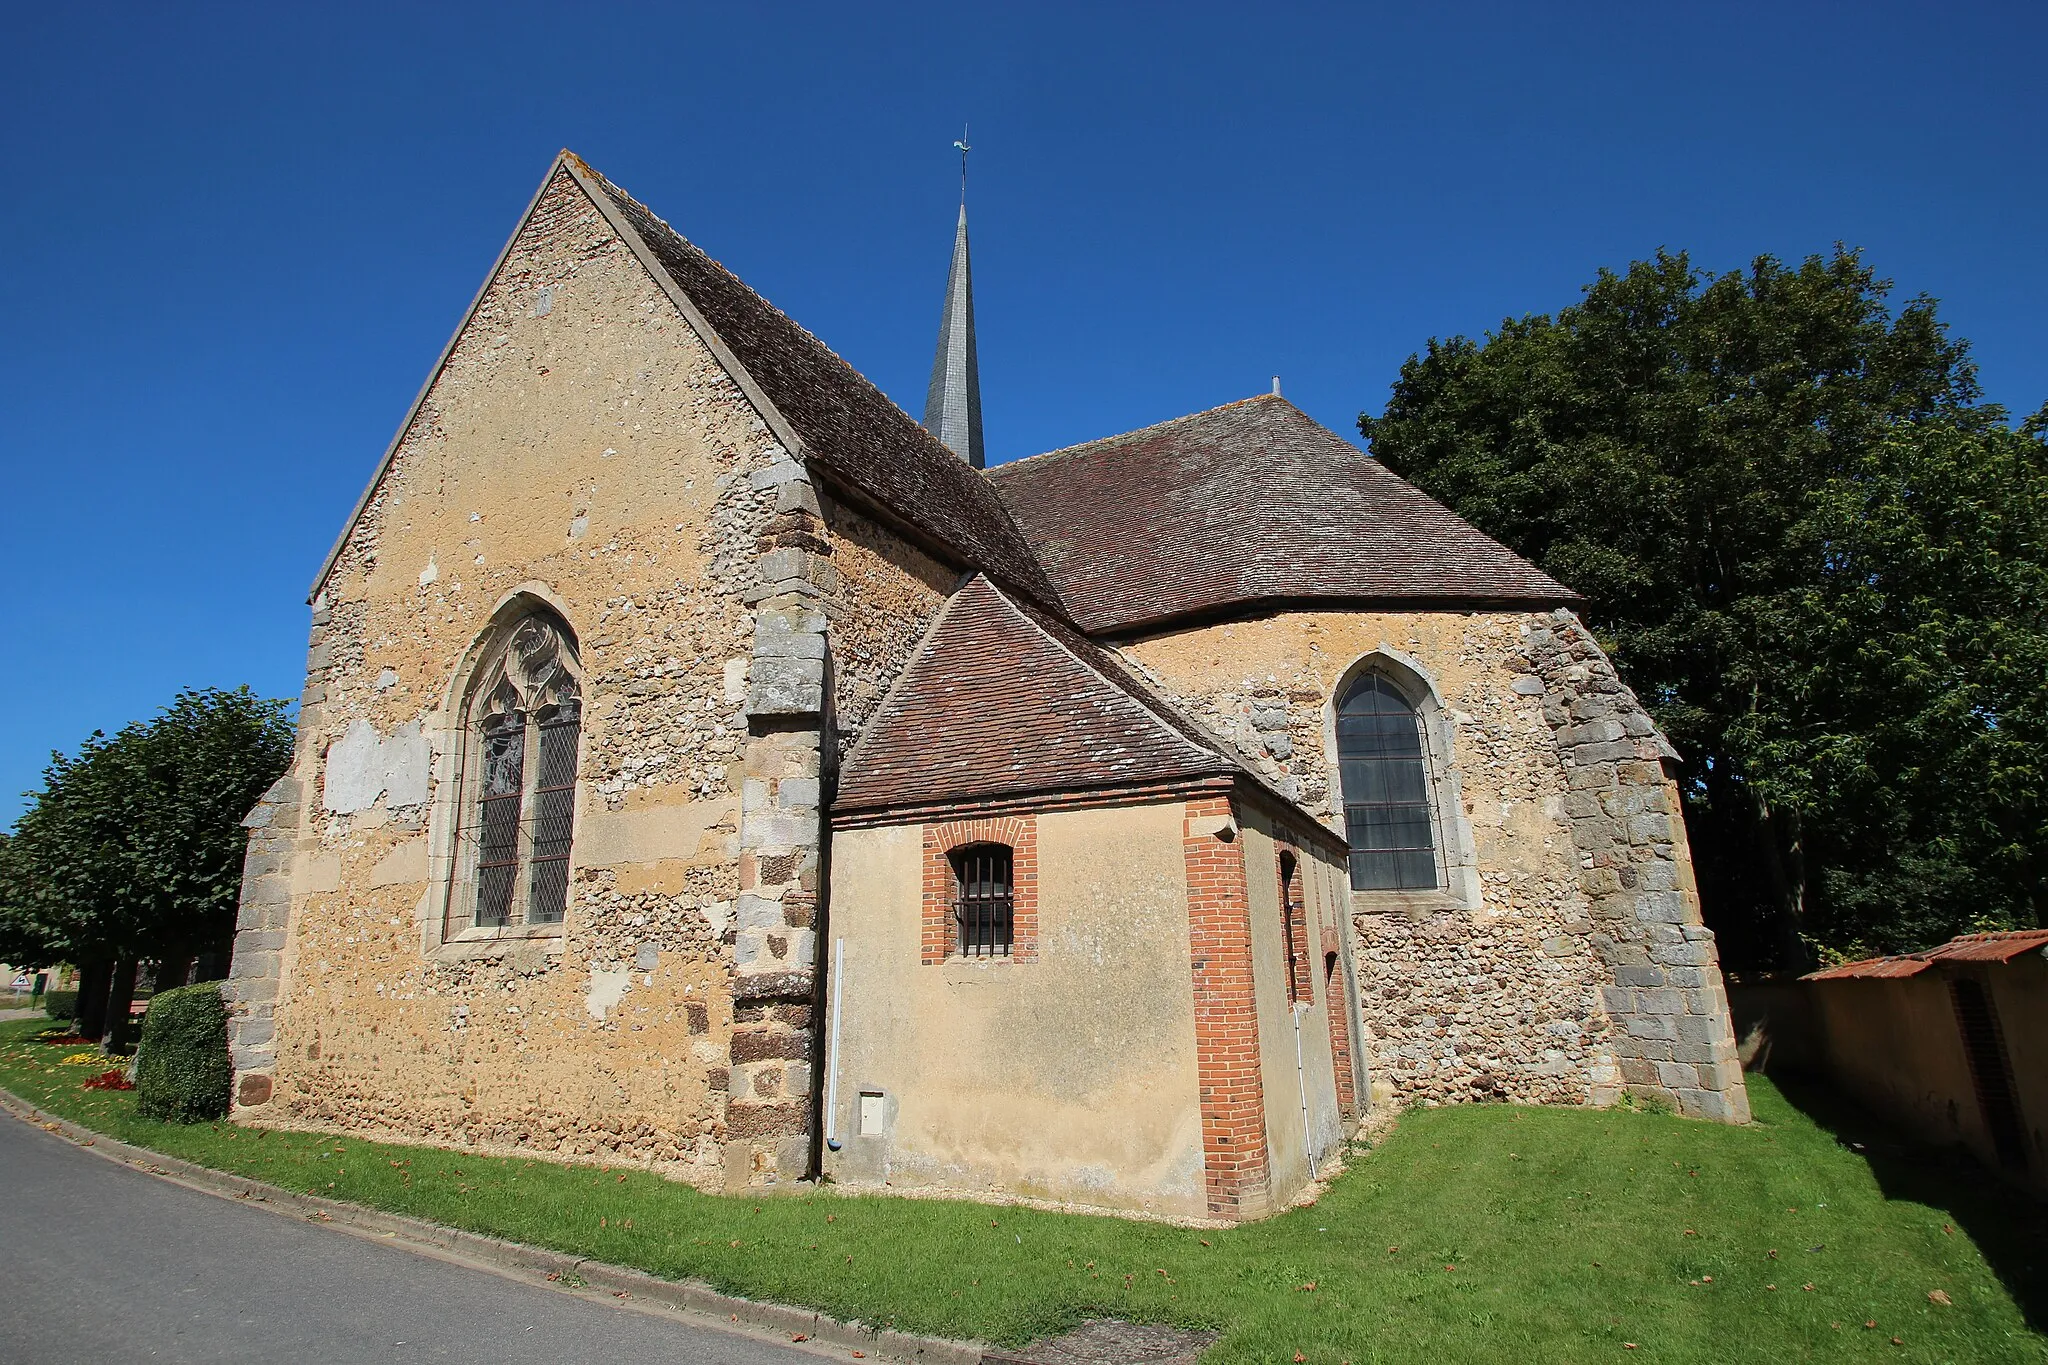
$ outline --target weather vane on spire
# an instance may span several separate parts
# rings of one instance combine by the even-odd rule
[[[967,179],[967,165],[968,157],[971,147],[967,140],[968,132],[968,125],[963,124],[963,133],[962,138],[954,142],[953,146],[961,152],[961,198],[964,205]]]

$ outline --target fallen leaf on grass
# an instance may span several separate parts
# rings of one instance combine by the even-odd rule
[[[1875,1320],[1867,1320],[1864,1324],[1865,1329],[1874,1329],[1878,1326]]]
[[[1901,1346],[1904,1344],[1902,1338],[1896,1336],[1890,1337],[1890,1344],[1897,1346]]]
[[[1776,1291],[1777,1287],[1774,1283],[1764,1285],[1766,1291]]]
[[[1952,1300],[1946,1292],[1940,1289],[1930,1290],[1927,1296],[1930,1301],[1941,1306],[1952,1306]]]
[[[1296,1352],[1293,1357],[1294,1365],[1305,1365],[1306,1360],[1306,1356],[1300,1352]]]
[[[1297,1287],[1297,1292],[1314,1292],[1318,1289],[1316,1282],[1307,1282]]]
[[[1810,1292],[1815,1290],[1816,1286],[1812,1283],[1809,1282],[1802,1285],[1802,1290]]]

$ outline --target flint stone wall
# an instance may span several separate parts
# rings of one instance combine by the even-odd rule
[[[723,1184],[732,1072],[743,796],[754,755],[750,711],[767,537],[781,494],[763,470],[794,467],[772,432],[573,181],[563,174],[546,188],[373,490],[315,606],[292,789],[281,783],[256,810],[235,967],[235,1045],[244,1118],[503,1149],[657,1163],[701,1184]],[[578,637],[586,693],[571,899],[565,931],[482,943],[443,942],[447,795],[455,772],[454,679],[499,602],[526,591],[558,608]],[[414,749],[425,749],[430,778],[419,782]]]
[[[1342,832],[1331,700],[1361,660],[1372,655],[1428,685],[1436,701],[1427,709],[1447,888],[1419,894],[1352,893],[1360,993],[1374,1101],[1404,1105],[1479,1100],[1611,1104],[1627,1085],[1664,1096],[1687,1113],[1741,1120],[1747,1113],[1738,1071],[1719,1058],[1734,1047],[1708,932],[1700,925],[1674,789],[1658,764],[1654,727],[1571,613],[1297,613],[1164,634],[1123,644],[1124,654],[1283,788]]]

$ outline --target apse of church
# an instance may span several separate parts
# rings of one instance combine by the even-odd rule
[[[811,1177],[1034,1197],[1178,1219],[1250,1218],[1293,1198],[1370,1107],[1489,1098],[1605,1104],[1633,1086],[1706,1118],[1747,1117],[1711,936],[1701,925],[1663,740],[1571,611],[1571,595],[1273,395],[986,471],[963,207],[924,430],[830,351],[594,170],[563,153],[437,364],[317,580],[295,764],[253,813],[230,1000],[240,1119],[581,1159],[642,1162],[710,1189],[787,1186]],[[1129,1125],[1132,1095],[1156,1097],[1151,1125]]]

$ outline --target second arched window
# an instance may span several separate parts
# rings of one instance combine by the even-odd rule
[[[1335,718],[1352,888],[1356,890],[1428,890],[1439,885],[1425,740],[1421,716],[1401,691],[1382,675],[1366,672],[1353,681],[1340,700]]]

